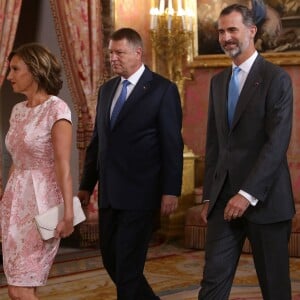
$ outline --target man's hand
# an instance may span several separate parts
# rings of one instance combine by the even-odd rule
[[[89,191],[84,190],[80,190],[77,195],[80,200],[81,203],[83,207],[87,207],[89,205],[90,201],[90,195]]]
[[[205,201],[203,205],[202,203],[202,208],[200,213],[200,217],[202,221],[206,224],[207,224],[207,214],[209,206],[209,201],[206,201],[206,203]]]
[[[164,195],[162,196],[161,211],[161,215],[166,216],[170,215],[172,213],[177,209],[178,205],[178,197],[173,195]]]
[[[250,204],[250,202],[243,196],[239,194],[236,194],[235,196],[230,199],[225,208],[224,213],[224,220],[229,221],[241,217],[249,206]]]

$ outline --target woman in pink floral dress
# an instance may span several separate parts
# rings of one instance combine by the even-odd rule
[[[10,127],[6,137],[6,146],[12,157],[13,164],[10,170],[9,177],[0,206],[2,237],[3,265],[8,284],[8,292],[11,299],[32,300],[37,300],[36,287],[45,285],[51,267],[59,246],[60,238],[69,236],[73,231],[72,181],[70,169],[70,163],[72,130],[70,109],[65,102],[56,96],[63,85],[60,77],[61,69],[56,59],[47,49],[37,44],[25,44],[10,54],[9,59],[10,70],[7,78],[10,82],[14,91],[25,95],[25,101],[19,103],[14,106],[10,119]],[[34,216],[62,202],[66,205],[63,219],[56,228],[55,238],[47,241],[42,240],[34,221]]]

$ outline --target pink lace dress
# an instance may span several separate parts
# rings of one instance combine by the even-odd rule
[[[34,221],[35,215],[46,211],[53,206],[64,201],[55,177],[54,164],[54,157],[51,139],[51,129],[55,122],[61,119],[65,119],[71,122],[71,111],[65,102],[57,97],[51,96],[48,100],[33,108],[26,107],[27,101],[16,104],[13,109],[10,119],[10,127],[5,140],[6,146],[12,157],[14,169],[7,183],[0,206],[0,213],[2,240],[3,265],[8,284],[18,286],[40,286],[46,284],[48,275],[59,246],[59,239],[52,239],[48,241],[42,241]]]

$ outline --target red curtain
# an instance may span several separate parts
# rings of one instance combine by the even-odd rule
[[[3,82],[7,71],[8,65],[7,57],[11,51],[13,46],[14,41],[18,23],[21,8],[22,0],[1,0],[0,3],[0,46],[1,44],[0,51],[0,88]],[[2,195],[2,172],[0,172],[0,199]],[[0,170],[2,170],[2,155],[1,151],[2,147],[0,140]]]
[[[59,43],[61,54],[67,77],[69,87],[78,116],[77,139],[77,147],[79,151],[79,173],[81,174],[85,155],[85,150],[91,138],[94,122],[98,88],[105,79],[104,70],[103,36],[102,29],[101,0],[50,0],[51,7]],[[96,218],[95,213],[97,210],[97,198],[94,196],[91,201],[89,212],[92,218]]]

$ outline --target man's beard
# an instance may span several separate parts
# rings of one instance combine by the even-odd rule
[[[240,53],[241,55],[241,48],[239,44],[230,42],[231,43],[225,43],[224,47],[223,45],[221,46],[225,54],[231,58],[236,58]],[[227,44],[235,44],[236,46],[235,48],[227,50],[226,47]]]
[[[225,54],[231,58],[235,58],[239,56],[243,51],[249,47],[249,40],[244,40],[244,42],[234,42],[236,43],[229,42],[225,43],[224,47],[223,45],[221,46]],[[227,44],[232,44],[236,45],[236,47],[232,49],[227,50],[226,48],[225,48]]]
[[[225,54],[231,58],[236,58],[240,53],[241,55],[241,49],[240,47],[234,48],[236,49],[227,50],[222,47],[224,52],[225,52]]]

